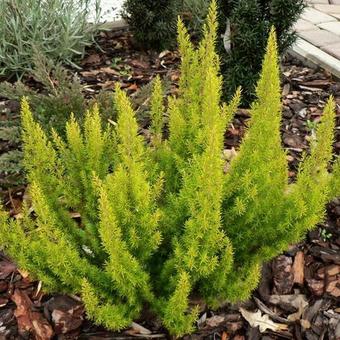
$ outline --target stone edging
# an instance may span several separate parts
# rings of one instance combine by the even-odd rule
[[[127,29],[128,27],[128,25],[126,21],[122,19],[118,19],[120,20],[110,21],[108,21],[104,23],[100,24],[102,28],[102,29],[107,30],[118,30]]]
[[[288,53],[306,63],[310,66],[318,66],[324,69],[329,72],[337,78],[340,79],[340,60],[339,60],[327,53],[318,48],[306,41],[300,38],[298,38],[295,44],[289,49]]]

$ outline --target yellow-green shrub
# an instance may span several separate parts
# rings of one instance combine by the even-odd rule
[[[0,243],[19,265],[43,282],[45,291],[81,294],[89,317],[98,323],[115,330],[125,328],[138,316],[145,305],[154,310],[172,334],[181,335],[192,331],[199,308],[189,308],[191,293],[199,294],[213,307],[225,301],[239,301],[247,298],[258,283],[261,264],[284,250],[290,244],[298,241],[324,217],[325,204],[339,191],[339,180],[326,171],[330,162],[334,123],[334,101],[330,98],[318,128],[316,140],[312,142],[310,154],[305,156],[295,184],[288,184],[286,153],[281,147],[280,132],[281,107],[278,63],[275,32],[271,32],[261,78],[257,87],[257,101],[253,104],[249,129],[237,155],[227,167],[222,160],[224,133],[240,100],[240,90],[229,105],[220,103],[221,81],[219,74],[219,61],[214,49],[216,36],[216,5],[213,1],[209,14],[203,40],[195,51],[183,24],[179,22],[179,46],[182,58],[179,98],[169,98],[168,139],[163,138],[164,111],[161,81],[156,80],[151,101],[151,141],[148,145],[139,133],[134,111],[125,93],[117,87],[115,97],[118,119],[117,126],[102,127],[97,107],[86,114],[84,126],[80,127],[72,117],[66,127],[66,141],[54,133],[54,141],[49,141],[40,126],[34,121],[26,100],[22,104],[22,112],[25,165],[27,171],[34,214],[26,207],[23,219],[9,220],[4,212],[0,216]],[[71,210],[80,213],[80,222],[71,218]],[[334,173],[339,174],[339,165]]]

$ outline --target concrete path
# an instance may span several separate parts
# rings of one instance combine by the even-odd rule
[[[120,19],[120,13],[124,0],[102,0],[100,1],[101,5],[101,21],[104,22],[112,22]],[[94,10],[95,6],[96,0],[91,0],[91,5]],[[89,21],[93,20],[91,17]]]
[[[294,54],[298,57],[305,59],[306,61],[325,68],[340,79],[340,0],[306,0],[309,4],[298,21],[295,26],[299,38],[291,50],[292,54]]]

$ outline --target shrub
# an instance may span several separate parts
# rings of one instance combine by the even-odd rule
[[[221,302],[245,300],[258,283],[261,264],[301,239],[305,233],[323,219],[326,202],[331,199],[330,187],[336,182],[327,169],[331,156],[335,113],[333,99],[329,100],[311,146],[311,153],[305,156],[295,184],[288,184],[286,153],[281,147],[280,132],[281,106],[278,62],[274,30],[270,35],[262,73],[257,88],[258,99],[253,105],[249,130],[236,157],[227,165],[222,158],[224,133],[240,100],[239,90],[229,105],[220,104],[222,80],[218,74],[219,62],[214,47],[216,36],[216,5],[213,1],[200,47],[195,50],[183,25],[179,22],[179,45],[182,58],[179,98],[169,98],[168,138],[164,139],[164,107],[161,82],[156,79],[151,104],[151,141],[148,145],[138,133],[138,125],[131,105],[125,93],[117,87],[114,97],[119,119],[116,127],[102,127],[97,107],[87,113],[82,129],[72,116],[66,127],[66,141],[55,134],[52,143],[33,118],[26,100],[22,104],[24,151],[34,215],[27,205],[22,220],[8,220],[5,212],[0,215],[0,243],[19,265],[44,283],[44,290],[52,292],[81,293],[89,318],[111,329],[120,329],[129,326],[147,304],[162,320],[171,333],[179,336],[192,331],[199,307],[189,308],[191,293],[199,294],[212,306],[218,306]],[[72,220],[70,210],[80,213],[80,221]]]
[[[82,122],[86,109],[94,105],[94,100],[87,100],[83,94],[83,86],[77,77],[73,75],[60,64],[56,64],[42,55],[36,54],[33,58],[34,65],[30,74],[34,79],[42,88],[36,90],[26,85],[20,80],[13,84],[6,82],[0,83],[0,92],[2,96],[12,100],[19,100],[25,96],[29,102],[35,119],[41,124],[45,131],[49,133],[52,127],[63,136],[65,135],[65,125],[71,112],[78,122]],[[20,132],[20,119],[5,119],[0,121],[0,140],[7,143],[8,147],[0,157],[0,174],[3,180],[0,181],[0,188],[13,187],[24,182],[23,169],[21,162],[22,158]],[[103,120],[107,121],[107,119],[116,120],[116,111],[112,104],[113,102],[113,97],[112,93],[104,92],[100,92],[96,98],[100,106],[100,113]]]
[[[23,180],[24,178],[22,174],[23,167],[19,165],[22,158],[22,152],[18,150],[20,143],[20,131],[19,127],[20,123],[19,115],[7,112],[4,116],[8,119],[0,119],[0,141],[1,145],[0,154],[0,197],[2,189],[6,190],[15,186],[23,184]]]
[[[99,17],[99,3],[97,0],[96,9],[96,16],[94,24],[88,24],[89,14],[89,0],[61,0],[47,1],[25,0],[0,0],[0,12],[2,16],[0,23],[0,36],[2,37],[0,41],[0,75],[10,75],[15,74],[20,75],[25,72],[31,70],[33,65],[32,56],[34,50],[53,60],[73,64],[73,57],[83,55],[85,46],[89,45],[93,40],[93,35],[98,28],[97,21]]]
[[[0,91],[3,97],[14,100],[20,100],[23,96],[27,97],[30,103],[36,119],[48,130],[53,126],[58,132],[62,132],[72,111],[77,119],[82,117],[86,108],[84,96],[82,94],[83,87],[76,76],[71,76],[70,72],[60,65],[40,54],[33,55],[33,65],[30,74],[37,83],[41,84],[43,89],[35,90],[30,87],[25,85],[22,81],[18,81],[13,84],[6,82],[0,83]]]
[[[133,33],[136,41],[142,48],[153,49],[160,51],[168,48],[173,45],[176,39],[176,22],[179,11],[179,0],[146,0],[142,1],[136,0],[126,0],[123,6],[123,18],[129,23],[129,27]]]
[[[202,28],[204,24],[207,13],[208,13],[210,1],[208,0],[183,0],[183,5],[182,10],[184,19],[187,19],[186,22],[192,36],[193,35],[200,35]]]
[[[340,197],[340,158],[339,155],[336,161],[333,166],[333,174],[331,184],[330,186],[331,188],[330,196],[333,197]]]
[[[292,44],[295,40],[295,33],[292,28],[305,6],[305,0],[220,0],[221,13],[220,20],[220,29],[221,33],[225,32],[227,22],[230,26],[230,34],[229,38],[230,50],[226,51],[224,46],[221,44],[222,71],[225,81],[225,94],[230,97],[238,86],[241,86],[243,90],[243,104],[248,105],[253,101],[256,96],[255,91],[255,85],[258,80],[261,69],[261,61],[264,53],[269,32],[272,25],[276,28],[278,43],[279,54],[282,55]]]

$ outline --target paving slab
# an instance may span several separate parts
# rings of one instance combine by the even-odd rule
[[[336,21],[338,20],[334,17],[329,15],[310,7],[307,7],[303,12],[301,16],[301,18],[314,24],[318,24],[328,22]]]
[[[327,46],[321,48],[322,50],[331,55],[339,60],[340,60],[340,43],[335,43],[337,44],[331,44]]]
[[[319,27],[323,29],[329,31],[327,32],[332,32],[332,33],[337,35],[340,36],[340,21],[335,21],[337,22],[330,22],[318,24],[318,28]]]
[[[307,0],[308,7],[303,13],[294,27],[299,38],[296,43],[290,50],[291,54],[311,65],[322,67],[330,72],[340,80],[340,0]],[[316,26],[320,29],[315,29]]]
[[[338,19],[339,22],[340,20],[340,14],[333,14],[335,13],[331,14],[332,16]]]
[[[303,31],[299,32],[299,36],[310,43],[317,47],[326,46],[330,44],[338,43],[339,42],[340,44],[340,36],[326,30],[321,29],[317,29],[315,30],[307,31]]]
[[[329,1],[327,0],[308,0],[307,3],[314,4],[329,4]]]
[[[110,23],[111,22],[122,19],[121,18],[121,10],[124,0],[100,0],[101,11],[100,22]],[[91,22],[95,21],[94,20],[96,1],[98,0],[90,0],[90,7],[92,10],[89,20]]]
[[[298,31],[299,32],[303,31],[316,30],[318,29],[318,27],[312,23],[303,19],[299,19],[295,24],[293,28],[294,31]]]
[[[315,9],[320,11],[331,15],[334,14],[340,14],[340,5],[326,4],[317,4],[313,6]]]
[[[311,66],[320,67],[324,68],[324,69],[333,74],[336,78],[340,79],[340,60],[334,57],[311,44],[304,40],[299,37],[296,42],[289,51],[292,55],[302,60]]]

